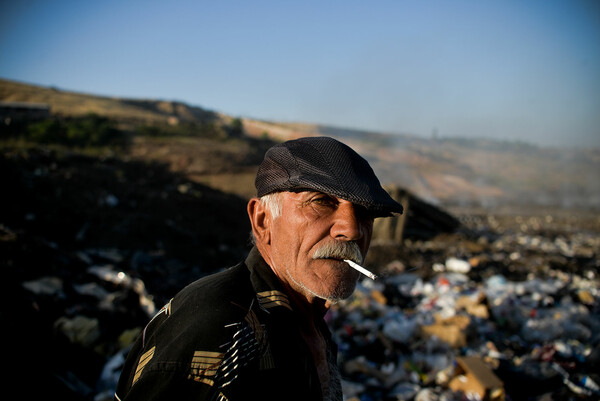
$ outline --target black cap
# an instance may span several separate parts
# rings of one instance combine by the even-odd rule
[[[326,193],[365,207],[379,217],[389,216],[393,213],[403,213],[403,207],[398,203],[384,190],[367,161],[348,146],[332,138],[326,137],[307,137],[288,141],[271,147],[266,153],[257,173],[255,184],[259,197],[275,192],[290,191],[290,192],[315,191]]]

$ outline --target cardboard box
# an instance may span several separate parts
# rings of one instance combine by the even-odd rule
[[[457,348],[466,346],[467,342],[467,330],[470,323],[470,319],[468,316],[458,315],[445,319],[444,319],[437,315],[434,316],[436,321],[434,324],[421,326],[421,332],[424,337],[430,337],[434,336],[451,346]]]
[[[487,307],[485,303],[486,299],[485,294],[481,291],[477,293],[470,295],[465,295],[460,297],[456,300],[455,305],[456,310],[464,309],[469,314],[482,319],[489,319],[489,312]]]
[[[459,357],[456,359],[457,365],[455,371],[455,375],[449,383],[449,388],[454,391],[460,391],[467,395],[474,394],[483,401],[503,401],[505,398],[503,383],[483,361],[478,357],[468,356],[470,357]]]

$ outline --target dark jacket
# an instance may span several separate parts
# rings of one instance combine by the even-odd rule
[[[148,324],[128,355],[115,395],[116,400],[227,400],[231,401],[252,399],[269,400],[319,400],[323,399],[316,368],[309,350],[300,333],[297,317],[277,278],[254,247],[245,262],[192,283],[175,296]],[[319,321],[318,325],[328,345],[330,361],[335,362],[337,351],[325,322]]]

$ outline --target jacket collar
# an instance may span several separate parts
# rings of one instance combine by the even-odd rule
[[[250,271],[251,282],[257,295],[258,302],[261,307],[267,310],[284,308],[293,311],[290,301],[281,284],[269,265],[265,261],[256,247],[253,247],[250,252],[245,262]]]

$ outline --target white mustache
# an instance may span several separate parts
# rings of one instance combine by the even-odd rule
[[[318,247],[315,251],[312,257],[314,259],[322,259],[331,258],[344,260],[345,259],[351,260],[359,264],[363,264],[363,256],[359,247],[355,242],[341,241],[337,241],[335,242],[327,243]]]

